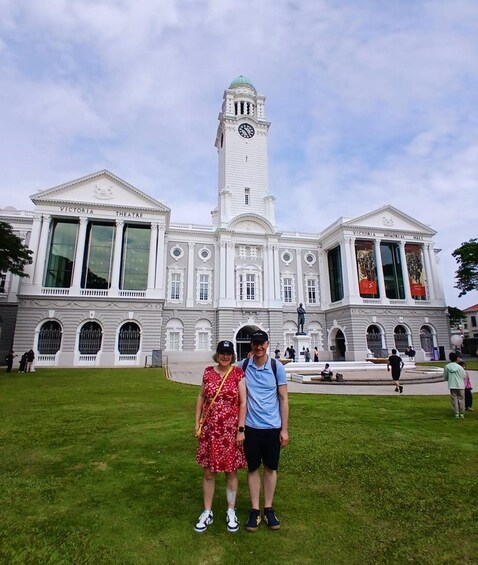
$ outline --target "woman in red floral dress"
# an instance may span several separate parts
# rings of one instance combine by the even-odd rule
[[[228,509],[226,513],[227,530],[232,533],[240,530],[235,511],[235,507],[238,485],[237,469],[247,467],[243,450],[245,418],[246,410],[246,389],[243,369],[234,365],[236,358],[233,345],[230,341],[220,341],[213,359],[218,364],[206,368],[203,375],[202,387],[197,399],[196,410],[196,432],[199,430],[201,415],[204,419],[198,445],[196,461],[204,469],[203,487],[204,510],[200,515],[194,530],[199,533],[204,532],[213,521],[212,505],[215,489],[215,480],[217,472],[224,472],[226,477],[226,492]],[[213,403],[213,400],[222,382],[222,386]]]

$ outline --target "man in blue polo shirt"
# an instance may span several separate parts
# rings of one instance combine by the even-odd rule
[[[276,516],[272,506],[277,480],[277,470],[279,465],[280,449],[288,444],[288,397],[285,370],[282,363],[274,361],[276,368],[275,374],[267,351],[269,344],[267,332],[257,330],[251,338],[253,356],[248,360],[246,369],[247,407],[244,448],[248,466],[248,483],[251,502],[251,508],[245,530],[252,532],[257,530],[261,521],[260,504],[261,477],[260,468],[263,464],[264,520],[270,529],[276,530],[280,528],[280,523]]]

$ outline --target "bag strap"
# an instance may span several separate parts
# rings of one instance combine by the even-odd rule
[[[202,418],[202,422],[203,424],[206,419],[206,418],[209,413],[219,394],[223,387],[228,376],[231,372],[233,368],[232,364],[222,379],[220,384],[214,396],[207,409],[207,410]]]

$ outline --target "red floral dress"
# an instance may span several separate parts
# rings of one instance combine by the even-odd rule
[[[239,383],[244,377],[244,373],[241,368],[234,366],[209,412],[203,425],[196,456],[196,463],[205,468],[209,468],[214,472],[231,472],[247,466],[242,446],[237,446],[236,441],[239,413],[239,393],[238,389]],[[210,366],[205,369],[203,376],[205,399],[203,410],[204,415],[216,393],[221,381],[221,377],[214,367]]]

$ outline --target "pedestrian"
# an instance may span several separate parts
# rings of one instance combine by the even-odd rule
[[[319,354],[318,349],[316,346],[314,349],[314,353],[313,362],[319,362]]]
[[[203,494],[204,510],[200,515],[194,529],[199,533],[204,532],[213,522],[213,512],[212,508],[217,473],[224,472],[226,480],[226,497],[227,501],[226,524],[228,532],[234,533],[240,530],[235,508],[238,486],[237,470],[246,467],[243,445],[245,434],[246,390],[243,369],[234,365],[236,358],[232,342],[225,340],[219,342],[213,359],[217,365],[207,367],[203,374],[202,385],[197,399],[195,420],[196,436],[199,440],[197,451],[196,461],[203,469]]]
[[[451,403],[455,418],[464,418],[465,406],[465,385],[464,381],[466,376],[464,368],[457,363],[458,354],[454,352],[450,352],[449,357],[449,363],[445,366],[443,374],[444,380],[448,381],[448,386],[450,394]]]
[[[20,373],[24,373],[26,369],[28,352],[24,352],[20,359],[18,372]]]
[[[458,365],[462,366],[465,372],[465,377],[464,381],[465,389],[465,411],[473,411],[472,405],[473,405],[472,387],[471,382],[468,371],[466,369],[466,363],[462,361]]]
[[[261,483],[263,488],[264,504],[262,517],[270,529],[277,530],[281,525],[273,508],[273,500],[276,488],[280,454],[280,450],[289,443],[288,426],[289,411],[286,374],[283,365],[271,359],[267,354],[269,339],[266,332],[258,330],[251,337],[253,356],[245,366],[247,397],[247,406],[244,448],[248,467],[248,482],[251,507],[245,529],[250,532],[256,532],[261,521],[260,501]],[[263,466],[262,480],[260,470]]]
[[[416,353],[411,346],[408,346],[405,350],[405,354],[408,356],[409,360],[409,361],[413,361],[415,357]]]
[[[395,386],[395,392],[403,393],[403,387],[399,381],[401,375],[401,371],[404,365],[403,361],[399,355],[397,355],[397,350],[392,348],[392,354],[389,356],[387,364],[387,371],[390,371],[391,367],[392,379]]]
[[[33,365],[33,364],[35,357],[34,351],[31,348],[27,353],[27,359],[26,368],[26,372],[34,372]]]
[[[293,346],[290,346],[289,355],[292,362],[295,362],[296,352]]]
[[[280,359],[281,355],[279,354],[281,353],[279,349],[276,349],[274,353],[275,354],[274,357],[276,359]]]
[[[310,353],[309,348],[306,348],[304,356],[305,356],[305,362],[310,362],[311,358],[311,354]]]
[[[6,373],[10,373],[12,369],[14,358],[18,356],[17,355],[12,349],[5,357],[5,361],[7,366],[6,371]]]

